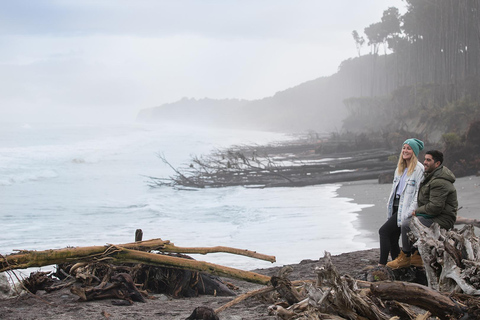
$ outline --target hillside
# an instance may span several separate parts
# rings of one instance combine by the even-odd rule
[[[431,142],[442,142],[444,134],[454,134],[461,141],[472,122],[480,120],[480,12],[479,2],[465,0],[439,0],[434,3],[415,0],[406,1],[407,10],[402,16],[397,9],[392,7],[385,10],[380,21],[365,27],[363,37],[356,30],[352,33],[360,56],[343,61],[334,75],[315,79],[276,93],[274,96],[252,101],[243,100],[183,99],[177,102],[142,110],[136,120],[144,122],[173,121],[218,126],[289,132],[312,130],[321,132],[352,133],[364,133],[389,139],[393,132],[401,136],[412,135]],[[360,55],[361,47],[367,43],[370,47],[370,54]],[[384,48],[384,54],[379,54],[380,48]],[[391,53],[385,54],[387,47]]]

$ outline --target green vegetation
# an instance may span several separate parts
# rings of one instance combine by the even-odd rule
[[[441,147],[447,154],[447,163],[457,167],[457,172],[473,174],[478,170],[478,144],[471,142],[473,135],[468,132],[477,130],[480,112],[480,1],[458,0],[437,0],[433,1],[413,0],[406,0],[406,11],[402,16],[395,7],[385,10],[380,22],[374,23],[364,29],[364,34],[371,49],[369,54],[344,63],[343,67],[351,69],[349,73],[358,75],[358,85],[365,94],[360,96],[350,97],[343,100],[347,114],[344,123],[344,129],[373,136],[384,135],[394,136],[395,132],[419,137],[431,144],[442,143]],[[358,52],[366,40],[355,30],[352,34]],[[382,58],[378,53],[381,46],[386,50]],[[386,54],[387,46],[392,53]]]

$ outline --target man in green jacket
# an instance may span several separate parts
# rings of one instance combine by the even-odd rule
[[[453,184],[456,179],[453,173],[447,168],[442,165],[443,161],[443,153],[436,150],[426,152],[424,161],[425,177],[419,187],[417,203],[418,207],[412,214],[412,216],[417,216],[420,222],[427,227],[431,226],[434,222],[438,223],[442,229],[452,229],[456,220],[458,205],[456,189]],[[396,260],[387,263],[387,267],[394,269],[403,268],[413,265],[419,267],[423,266],[423,262],[417,251],[412,255],[412,244],[409,240],[407,235],[410,230],[410,224],[411,218],[404,221],[401,227],[402,241],[402,251]]]

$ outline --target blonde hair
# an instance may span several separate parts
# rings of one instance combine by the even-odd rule
[[[418,159],[414,152],[413,154],[412,152],[412,156],[408,165],[407,175],[410,176],[414,171],[418,161]],[[399,158],[397,166],[398,174],[402,176],[403,172],[407,166],[407,161],[403,159],[402,155],[402,151],[401,150],[399,157]]]

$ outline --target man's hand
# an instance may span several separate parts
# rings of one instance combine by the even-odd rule
[[[412,216],[416,216],[416,212],[414,210],[412,213]]]

